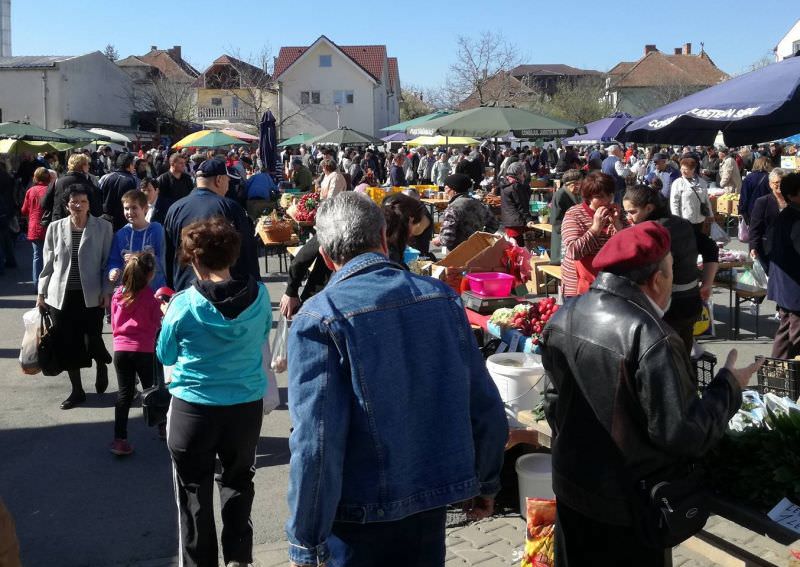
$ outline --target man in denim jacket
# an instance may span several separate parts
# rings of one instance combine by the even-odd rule
[[[492,513],[508,430],[502,401],[487,372],[457,295],[440,281],[411,274],[388,260],[384,217],[379,207],[362,194],[346,192],[322,203],[315,225],[323,259],[335,272],[326,288],[308,301],[293,319],[289,340],[289,404],[294,430],[290,439],[291,461],[287,531],[293,565],[321,565],[330,559],[332,565],[443,565],[445,553],[445,505],[466,500],[474,518],[486,517]]]

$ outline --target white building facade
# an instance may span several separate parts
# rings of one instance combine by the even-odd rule
[[[782,38],[774,49],[776,62],[779,62],[800,52],[800,19],[798,19],[786,35]]]
[[[130,94],[132,90],[131,79],[109,59],[98,51],[80,56],[51,56],[47,57],[31,56],[0,58],[0,121],[25,121],[50,130],[70,125],[89,126],[130,127],[131,123],[132,104]]]
[[[383,135],[380,128],[399,122],[399,108],[400,86],[396,59],[387,57],[385,46],[338,46],[326,37],[322,36],[310,46],[282,48],[276,61],[274,79],[278,94],[278,108],[276,114],[280,138],[287,138],[300,133],[320,134],[338,127],[346,127],[379,137]]]

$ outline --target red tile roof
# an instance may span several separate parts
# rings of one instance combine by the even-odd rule
[[[206,69],[200,75],[195,82],[193,86],[200,88],[204,88],[205,84],[205,77],[208,73],[221,67],[230,66],[236,70],[244,73],[244,79],[246,83],[250,79],[256,81],[255,85],[243,85],[246,86],[258,86],[264,84],[268,76],[262,69],[251,64],[228,55],[223,55],[218,58]]]
[[[388,58],[390,89],[396,93],[400,88],[398,62],[397,58],[393,57]]]
[[[369,45],[341,46],[331,42],[378,82],[383,82],[384,63],[387,59],[386,45]],[[274,76],[278,77],[300,57],[310,47],[281,47],[275,62]]]
[[[576,68],[565,64],[524,64],[518,66],[511,70],[511,74],[516,77],[531,74],[545,76],[573,76],[596,75],[602,74],[599,71]]]
[[[654,87],[672,84],[703,87],[714,85],[728,78],[728,75],[719,69],[705,52],[695,55],[678,54],[666,55],[658,51],[652,51],[643,57],[628,70],[617,73],[611,73],[621,77],[615,82],[614,87]]]
[[[190,65],[183,59],[177,60],[166,50],[152,50],[146,54],[138,57],[142,61],[155,67],[165,76],[169,78],[187,81],[193,81],[200,73]]]

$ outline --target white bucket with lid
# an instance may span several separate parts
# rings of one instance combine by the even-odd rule
[[[540,402],[543,385],[542,379],[544,372],[540,356],[536,354],[515,352],[509,352],[491,355],[486,362],[489,373],[498,389],[500,396],[504,403],[510,426],[520,426],[517,417],[517,413],[522,410],[531,410]]]
[[[555,498],[552,486],[552,462],[551,455],[546,453],[529,453],[518,458],[515,465],[518,481],[520,508],[520,513],[523,518],[527,518],[526,498],[534,498],[551,499]]]

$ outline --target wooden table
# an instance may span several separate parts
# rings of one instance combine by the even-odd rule
[[[435,214],[438,210],[442,210],[446,208],[449,203],[449,199],[427,198],[421,198],[420,201],[428,206],[432,218],[434,218]]]
[[[532,226],[532,229],[538,231],[548,234],[552,233],[552,224],[544,223],[537,223]]]
[[[302,247],[303,246],[289,246],[291,247],[287,247],[287,252],[292,258],[296,257],[297,254]]]
[[[727,281],[714,280],[713,286],[728,289],[729,293],[729,302],[728,306],[731,313],[729,317],[729,338],[733,339],[738,336],[739,316],[739,310],[740,302],[737,302],[734,308],[734,296],[741,292],[755,291],[751,286],[744,286],[736,282],[735,273],[735,269],[751,266],[753,262],[749,258],[744,260],[736,261],[719,262],[718,268],[718,272],[731,270],[731,278]]]
[[[553,281],[560,282],[562,278],[561,273],[561,265],[556,265],[546,264],[537,264],[536,268],[544,275],[544,287],[546,296],[549,297],[549,284]],[[559,291],[556,290],[556,296]]]

